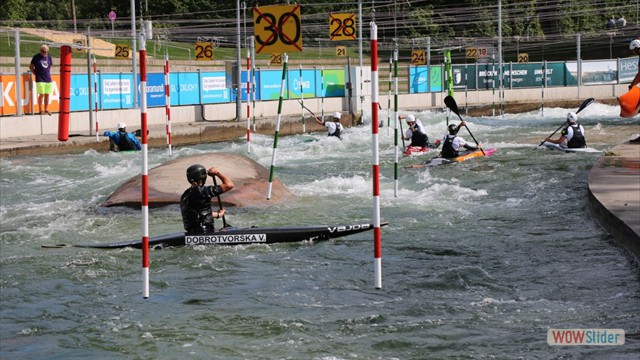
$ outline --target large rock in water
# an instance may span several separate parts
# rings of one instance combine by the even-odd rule
[[[189,186],[186,176],[186,169],[193,164],[201,164],[207,168],[213,166],[217,168],[224,174],[230,177],[235,186],[232,190],[221,195],[222,206],[254,206],[267,205],[287,199],[294,195],[275,178],[273,182],[270,200],[267,200],[268,181],[269,171],[255,161],[241,155],[228,153],[211,153],[185,157],[170,161],[154,168],[149,171],[149,193],[148,197],[149,207],[156,207],[179,203],[180,197]],[[107,206],[118,206],[141,207],[141,176],[138,175],[125,183],[112,193],[102,205]],[[206,185],[213,185],[212,181],[209,176]],[[217,198],[213,198],[212,202],[217,206]],[[217,179],[219,185],[221,180]]]

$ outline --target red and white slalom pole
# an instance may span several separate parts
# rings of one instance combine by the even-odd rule
[[[99,108],[98,104],[99,100],[98,91],[98,80],[97,69],[96,58],[94,54],[93,59],[93,66],[94,84],[94,88],[95,100],[94,104],[95,118],[95,123],[96,141],[99,142],[99,127],[98,114]]]
[[[247,65],[247,72],[246,95],[247,93],[246,100],[246,108],[247,116],[246,120],[247,138],[247,153],[250,153],[251,147],[250,136],[251,138],[251,101],[250,97],[251,93],[251,54],[249,49],[247,49],[246,57]]]
[[[142,213],[142,238],[143,298],[149,298],[149,215],[148,190],[148,144],[147,103],[147,80],[146,57],[146,38],[143,33],[140,37],[139,63],[140,69],[140,94],[141,124],[141,145],[142,163],[141,167],[142,193],[141,209]]]
[[[168,148],[168,152],[169,156],[172,156],[172,142],[171,119],[171,114],[170,91],[170,69],[168,53],[169,52],[165,51],[165,65],[164,69],[165,91],[165,105],[166,127],[166,139]]]
[[[370,23],[371,31],[371,96],[372,102],[371,106],[372,146],[372,171],[373,193],[373,202],[374,246],[374,276],[375,288],[380,289],[382,285],[381,254],[381,237],[380,214],[380,187],[379,180],[380,176],[379,161],[379,137],[378,133],[379,125],[379,120],[378,113],[379,109],[378,58],[377,25],[373,22]]]

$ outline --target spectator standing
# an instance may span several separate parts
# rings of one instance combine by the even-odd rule
[[[52,114],[48,111],[49,100],[49,96],[52,92],[53,88],[50,70],[53,65],[53,61],[49,53],[49,48],[45,43],[40,48],[40,52],[33,56],[30,65],[30,71],[36,75],[36,89],[38,96],[38,110],[41,115],[45,114],[50,115]],[[43,102],[44,104],[44,111],[43,108]]]

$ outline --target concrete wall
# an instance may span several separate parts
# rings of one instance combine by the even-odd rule
[[[619,85],[597,85],[577,87],[518,89],[505,90],[505,103],[539,103],[565,100],[570,101],[574,100],[578,101],[591,97],[603,101],[615,100],[616,96],[627,92],[627,84]],[[0,117],[0,139],[58,133],[58,113],[50,116],[32,115]],[[235,119],[236,103],[171,107],[171,124],[191,123],[205,121],[229,121]],[[402,110],[435,110],[444,108],[443,100],[447,93],[421,93],[398,95],[398,108]],[[124,110],[107,110],[98,112],[97,117],[100,132],[114,129],[117,123],[123,121],[129,124],[129,130],[135,130],[140,120],[140,109],[126,109]],[[498,101],[498,92],[489,91],[458,91],[455,95],[459,108],[483,106],[489,106]],[[95,126],[90,120],[89,112],[71,112],[69,133],[95,134]],[[253,110],[256,118],[276,118],[278,110],[278,101],[257,101]],[[348,98],[325,98],[323,107],[326,115],[335,111],[346,113],[348,106]],[[147,109],[149,125],[165,125],[165,107]],[[295,116],[301,114],[301,107],[297,100],[288,100],[283,102],[281,114],[285,116]],[[304,105],[317,115],[321,114],[321,103],[319,99],[305,99]],[[359,114],[361,102],[357,94],[352,96],[353,113]],[[370,96],[365,95],[365,99],[362,103],[365,113],[370,113]],[[381,106],[386,107],[389,96],[381,93],[379,100]],[[242,111],[245,115],[246,104],[242,104]],[[92,120],[96,122],[95,112]],[[393,94],[390,102],[393,104]]]

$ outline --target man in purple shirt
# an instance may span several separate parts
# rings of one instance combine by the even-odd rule
[[[49,54],[49,50],[48,46],[43,44],[40,48],[40,53],[33,56],[30,65],[30,71],[36,75],[36,86],[38,97],[38,108],[41,115],[45,114],[52,115],[48,110],[49,98],[53,88],[50,70],[53,64],[52,58]],[[44,111],[41,109],[44,102]]]

